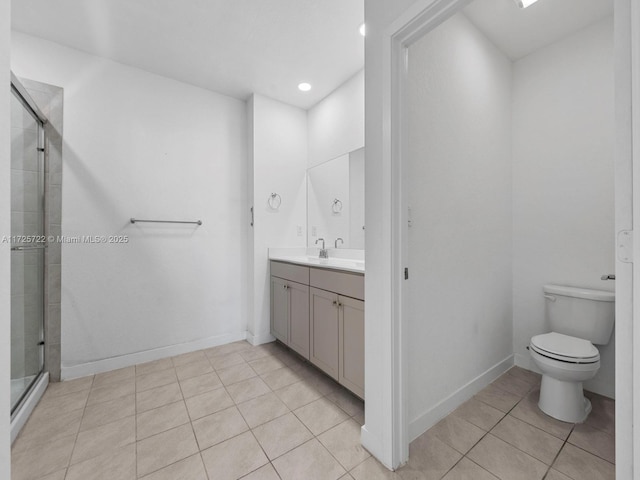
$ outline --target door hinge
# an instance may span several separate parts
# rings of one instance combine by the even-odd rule
[[[618,258],[621,262],[628,263],[633,263],[633,231],[624,230],[617,233],[617,254]]]
[[[405,267],[404,270],[404,279],[407,280],[409,279],[409,272],[408,267]]]

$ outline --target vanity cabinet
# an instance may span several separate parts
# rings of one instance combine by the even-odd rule
[[[324,268],[307,267],[281,262],[271,261],[271,330],[273,335],[358,396],[364,399],[364,276],[360,274],[333,270]]]

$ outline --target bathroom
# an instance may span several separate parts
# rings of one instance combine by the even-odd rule
[[[361,65],[336,84],[336,95],[313,105],[295,107],[256,92],[245,102],[117,63],[20,32],[12,34],[11,67],[18,75],[48,84],[64,86],[64,187],[61,192],[63,232],[67,236],[98,235],[128,236],[129,242],[118,245],[62,245],[62,377],[70,379],[113,370],[191,351],[211,348],[210,338],[221,345],[245,339],[257,345],[271,338],[269,320],[268,247],[315,249],[321,235],[329,249],[337,247],[336,237],[314,234],[307,218],[307,171],[310,166],[343,156],[364,147],[364,76]],[[376,447],[364,437],[380,434],[380,422],[389,416],[379,408],[384,401],[376,392],[389,370],[384,347],[376,347],[387,327],[376,330],[376,316],[388,307],[378,308],[376,289],[387,282],[384,268],[380,268],[380,242],[386,241],[375,213],[387,191],[377,188],[377,164],[370,170],[369,150],[378,148],[366,144],[366,213],[367,271],[367,298],[373,302],[367,311],[367,330],[369,351],[382,353],[375,359],[366,358],[367,378],[381,371],[380,378],[367,381],[367,431],[363,431],[364,446],[388,467],[387,447]],[[540,310],[529,319],[513,323],[514,339],[506,346],[516,355],[514,364],[529,368],[526,344],[531,335],[544,332]],[[551,280],[598,288],[601,274],[613,273],[613,224],[597,230],[610,233],[603,242],[611,252],[609,260],[593,267],[598,277],[587,286],[581,273],[573,269],[575,277]],[[591,387],[613,397],[613,338],[610,345],[601,350],[605,384]],[[131,217],[203,221],[202,225],[182,227],[131,223]],[[97,47],[106,48],[112,40],[97,16],[91,19],[95,31],[101,33]],[[342,95],[360,99],[343,109],[331,102]],[[451,369],[452,382],[459,388],[465,381],[459,369]],[[609,195],[613,195],[613,156],[609,155]],[[525,283],[530,277],[520,279],[530,302],[539,299]],[[200,318],[226,319],[222,322],[203,323]],[[246,162],[217,161],[245,156]],[[321,115],[323,109],[336,117],[329,121]],[[602,215],[611,221],[613,205]],[[548,277],[534,280],[536,285],[550,281]],[[363,18],[348,21],[359,27]],[[268,203],[274,193],[278,204]],[[375,1],[371,13],[375,27]],[[525,181],[531,172],[520,172]]]

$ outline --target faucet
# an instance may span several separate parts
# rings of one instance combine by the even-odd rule
[[[342,242],[341,243],[341,244],[345,244],[344,243],[343,239],[339,237],[339,238],[336,239],[334,244],[336,249],[338,248],[338,241]]]
[[[317,246],[318,242],[322,241],[322,247],[320,250],[319,254],[319,258],[328,258],[328,252],[326,248],[325,247],[325,240],[322,238],[318,238],[315,243]]]

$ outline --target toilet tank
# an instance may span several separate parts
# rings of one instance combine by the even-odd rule
[[[609,343],[613,329],[615,318],[615,292],[555,285],[545,285],[543,289],[546,305],[546,312],[552,331],[588,340],[597,345],[604,345]]]

